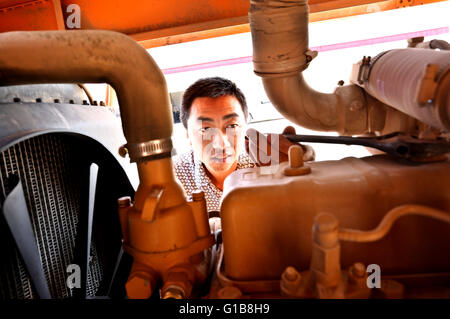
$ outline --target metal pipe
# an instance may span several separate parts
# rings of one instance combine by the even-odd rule
[[[123,128],[131,161],[156,155],[170,157],[172,126],[173,121],[166,83],[161,71],[146,50],[126,35],[110,31],[79,30],[75,31],[11,32],[0,34],[0,86],[19,84],[48,83],[101,83],[106,82],[112,85],[118,94]]]
[[[446,50],[450,50],[450,44],[447,42],[448,41],[435,39],[430,41],[419,43],[413,47],[417,48],[432,49]]]
[[[377,99],[433,127],[446,131],[450,131],[450,51],[436,51],[425,49],[407,48],[409,49],[398,49],[385,52],[366,64],[367,68],[363,73],[367,74],[366,78],[359,78],[360,84],[371,95]]]
[[[253,46],[253,58],[255,73],[262,77],[263,84],[268,97],[281,114],[294,123],[310,129],[324,131],[337,131],[343,134],[356,134],[370,131],[372,118],[380,118],[362,89],[354,85],[339,87],[331,94],[320,93],[310,88],[303,78],[301,73],[317,53],[308,50],[308,20],[309,8],[306,0],[252,0],[249,15]],[[377,106],[376,110],[386,112],[385,108]],[[377,128],[384,126],[384,116],[380,124]]]
[[[450,224],[450,214],[440,210],[425,206],[419,205],[402,205],[404,206],[399,206],[389,211],[384,217],[378,226],[374,230],[368,231],[363,231],[347,229],[340,229],[338,236],[339,240],[355,242],[371,242],[376,241],[384,237],[389,231],[396,220],[404,216],[411,215],[418,215],[433,218]]]

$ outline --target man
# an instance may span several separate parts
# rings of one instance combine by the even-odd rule
[[[182,122],[185,128],[192,151],[178,156],[174,161],[174,168],[176,176],[189,196],[196,190],[202,190],[205,194],[208,212],[219,210],[225,178],[237,169],[246,168],[255,166],[244,150],[245,136],[248,112],[245,96],[237,86],[229,80],[218,77],[199,79],[187,89],[183,95],[180,116]],[[287,150],[292,143],[280,135],[280,147],[281,161],[286,160]],[[285,129],[285,133],[291,133],[296,131],[292,127]],[[265,138],[261,135],[257,134],[256,138]],[[254,142],[258,145],[258,141]]]

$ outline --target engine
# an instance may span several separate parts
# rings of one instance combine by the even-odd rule
[[[174,176],[171,154],[173,121],[167,86],[161,70],[147,52],[132,39],[116,32],[99,30],[10,32],[0,34],[0,85],[8,88],[17,85],[44,83],[109,83],[115,88],[119,99],[123,136],[111,136],[121,128],[86,126],[101,117],[108,120],[112,115],[100,107],[87,109],[79,87],[72,88],[70,103],[59,97],[54,105],[40,99],[33,105],[15,105],[1,101],[2,200],[5,235],[17,247],[8,252],[3,268],[11,268],[0,279],[2,295],[8,298],[42,298],[97,295],[127,298],[215,298],[228,299],[255,298],[400,298],[447,297],[450,283],[450,50],[445,40],[429,43],[411,42],[409,47],[383,52],[374,57],[365,57],[354,65],[350,85],[340,86],[332,93],[318,93],[307,84],[302,74],[318,53],[309,49],[308,36],[309,8],[307,0],[275,1],[251,1],[249,16],[252,37],[254,72],[261,77],[267,95],[274,106],[287,120],[309,129],[340,133],[339,137],[290,135],[291,141],[361,145],[378,150],[378,155],[329,161],[304,163],[302,147],[294,146],[289,149],[289,161],[272,167],[257,167],[238,170],[227,178],[219,215],[214,217],[208,213],[204,194],[200,191],[188,199]],[[63,265],[75,264],[83,266],[81,292],[67,292]],[[139,186],[134,193],[117,156],[117,150],[138,167]],[[32,170],[38,152],[48,156]]]

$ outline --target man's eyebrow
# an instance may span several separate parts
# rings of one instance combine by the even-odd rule
[[[204,121],[213,122],[215,121],[211,118],[200,116],[197,118],[197,121]]]
[[[222,117],[224,118],[221,119],[225,120],[236,117],[240,117],[239,116],[238,114],[233,112],[233,113],[228,114]]]

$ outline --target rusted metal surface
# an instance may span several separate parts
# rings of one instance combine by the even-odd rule
[[[214,0],[201,0],[197,1],[183,0],[137,0],[131,1],[117,0],[113,1],[105,0],[90,1],[86,0],[36,0],[32,1],[18,0],[7,0],[0,2],[0,31],[31,30],[59,30],[67,27],[65,23],[71,12],[67,12],[68,5],[73,4],[80,6],[81,29],[101,29],[118,31],[129,35],[147,48],[246,32],[250,31],[247,14],[250,4],[250,0],[234,0],[230,1]],[[413,6],[442,1],[444,0],[424,0],[420,1],[398,0],[379,1],[375,0],[310,0],[310,21],[318,21],[374,12],[390,10],[406,6]]]

